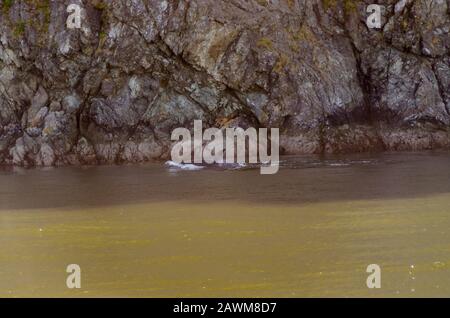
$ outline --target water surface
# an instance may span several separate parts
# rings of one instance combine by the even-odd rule
[[[430,153],[387,154],[338,157],[284,157],[280,171],[277,175],[259,175],[259,169],[236,169],[208,168],[198,171],[182,171],[155,164],[133,166],[36,169],[3,168],[0,172],[0,296],[13,297],[23,296],[212,297],[321,297],[338,296],[389,297],[450,296],[450,153]],[[382,289],[370,291],[366,286],[366,266],[376,263],[382,267]],[[79,291],[66,288],[67,264],[80,264],[82,271],[82,287]]]

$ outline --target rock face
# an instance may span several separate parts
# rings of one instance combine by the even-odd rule
[[[377,1],[384,6],[381,29],[368,29],[366,7],[374,1],[330,0],[138,0],[80,1],[1,0],[0,34],[0,164],[33,165],[90,164],[137,162],[167,158],[171,148],[170,133],[177,127],[191,128],[195,119],[201,119],[208,127],[247,126],[280,128],[282,152],[286,154],[351,152],[389,150],[413,150],[450,148],[450,0],[423,0]],[[80,29],[67,29],[67,6],[73,3],[82,7]]]

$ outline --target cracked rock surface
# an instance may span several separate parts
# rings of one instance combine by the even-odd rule
[[[280,127],[282,153],[287,154],[360,152],[364,151],[450,149],[450,0],[424,0],[378,1],[384,8],[381,29],[368,29],[366,7],[374,1],[330,0],[135,0],[81,1],[1,0],[0,5],[0,163],[24,166],[140,162],[167,158],[171,148],[170,133],[177,127],[192,128],[194,119],[202,119],[205,127]],[[66,28],[67,6],[73,2],[83,8],[81,29]]]

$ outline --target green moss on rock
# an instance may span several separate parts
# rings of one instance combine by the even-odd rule
[[[20,21],[14,26],[13,35],[17,38],[22,37],[25,32],[26,26],[26,22],[24,21]]]
[[[2,0],[2,7],[3,13],[7,14],[12,6],[14,2],[14,0]]]

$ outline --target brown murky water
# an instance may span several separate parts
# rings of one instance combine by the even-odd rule
[[[273,176],[261,176],[258,169],[182,171],[170,169],[161,165],[43,169],[4,169],[0,171],[0,297],[36,296],[232,297],[327,297],[336,296],[389,297],[450,296],[450,153],[423,153],[419,154],[387,154],[326,158],[300,157],[284,158],[280,172]],[[79,291],[66,288],[67,264],[80,264],[82,272],[82,287]],[[370,290],[366,285],[368,264],[380,264],[382,271],[382,289]]]

